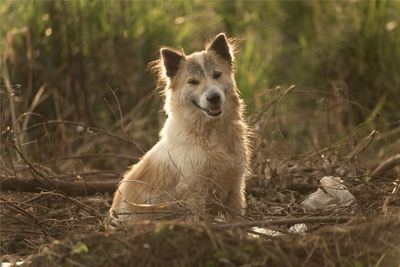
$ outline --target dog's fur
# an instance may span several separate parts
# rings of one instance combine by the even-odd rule
[[[156,145],[143,156],[141,160],[127,171],[115,194],[108,221],[109,225],[122,222],[132,222],[140,220],[161,218],[163,214],[157,211],[171,211],[183,203],[197,215],[205,213],[214,216],[222,212],[229,218],[244,214],[245,204],[244,192],[245,188],[245,180],[248,175],[250,151],[248,140],[248,129],[242,114],[244,106],[235,83],[234,72],[234,48],[232,42],[226,38],[225,34],[219,34],[204,50],[187,56],[183,53],[169,48],[160,49],[161,58],[158,62],[161,69],[161,77],[165,82],[165,110],[168,116],[160,135],[160,139]],[[215,104],[210,102],[213,95],[219,95],[219,103]]]

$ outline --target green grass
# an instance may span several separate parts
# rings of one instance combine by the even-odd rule
[[[123,116],[134,108],[141,108],[132,119],[148,117],[141,130],[159,128],[164,118],[160,112],[161,100],[155,92],[154,80],[146,65],[158,57],[158,50],[162,45],[183,48],[189,53],[203,48],[204,42],[219,32],[224,31],[240,40],[239,52],[236,59],[237,83],[248,106],[248,114],[252,113],[268,102],[275,93],[274,88],[279,85],[284,89],[293,84],[299,85],[302,90],[280,103],[278,112],[281,116],[280,123],[289,126],[284,129],[286,136],[304,143],[304,135],[325,129],[319,135],[326,135],[326,127],[320,127],[327,121],[325,113],[330,112],[339,136],[348,129],[366,120],[373,122],[378,119],[386,130],[397,126],[392,122],[399,121],[398,103],[400,91],[400,2],[394,1],[253,1],[46,1],[0,1],[0,49],[2,57],[1,67],[9,70],[11,83],[22,85],[17,89],[16,111],[19,116],[25,113],[42,85],[47,86],[42,101],[33,111],[41,115],[30,118],[29,125],[44,119],[60,119],[78,121],[108,129],[118,119],[113,115],[120,105]],[[5,110],[2,128],[11,123],[9,113]],[[315,116],[312,126],[298,121]],[[114,89],[119,104],[109,89]]]

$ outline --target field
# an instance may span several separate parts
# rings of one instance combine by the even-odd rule
[[[400,1],[103,1],[6,1],[0,1],[0,127],[1,133],[0,154],[0,256],[2,263],[22,261],[33,266],[380,266],[399,266],[400,262],[400,111]],[[111,204],[113,192],[124,171],[156,143],[165,118],[162,95],[147,64],[159,57],[158,49],[164,45],[184,49],[188,54],[203,48],[204,43],[221,31],[239,42],[235,63],[237,83],[246,104],[246,118],[252,130],[252,173],[247,182],[245,215],[239,222],[220,222],[204,220],[197,223],[189,223],[182,219],[139,223],[126,232],[106,233],[103,220]],[[352,203],[334,202],[312,210],[302,204],[314,192],[328,192],[321,180],[324,176],[341,177],[347,193],[355,197]]]

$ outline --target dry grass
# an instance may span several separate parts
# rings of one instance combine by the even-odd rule
[[[244,221],[251,222],[289,218],[353,216],[348,223],[308,223],[307,235],[288,234],[283,237],[261,236],[257,239],[248,238],[249,227],[216,227],[215,222],[204,221],[197,224],[189,224],[176,221],[138,224],[127,232],[108,234],[103,231],[102,218],[109,208],[111,195],[72,198],[57,190],[39,193],[29,193],[1,192],[1,253],[4,259],[17,259],[29,256],[32,266],[129,266],[133,264],[137,266],[239,266],[396,266],[400,260],[399,251],[400,218],[398,214],[400,203],[398,194],[399,188],[393,177],[383,177],[368,181],[368,174],[357,168],[337,151],[345,148],[338,146],[324,151],[324,159],[317,153],[281,160],[255,157],[253,169],[255,173],[248,183],[248,208]],[[312,212],[304,210],[299,203],[312,191],[318,187],[318,180],[325,175],[337,175],[344,179],[347,186],[357,199],[355,205],[348,207],[339,207]],[[45,167],[33,165],[26,167],[15,165],[14,169],[17,175],[42,175],[48,179],[55,178],[73,180],[83,176],[89,183],[92,176],[76,173],[70,177],[55,174]],[[285,233],[293,224],[289,222],[267,228]],[[95,172],[97,178],[110,179],[110,173]]]
[[[102,234],[94,234],[69,237],[62,241],[55,241],[50,245],[42,248],[40,253],[34,256],[29,260],[33,266],[45,266],[53,264],[61,266],[230,266],[397,266],[399,259],[399,248],[400,242],[397,237],[400,233],[400,216],[389,216],[384,219],[372,220],[368,222],[357,220],[343,225],[327,226],[306,235],[294,235],[283,238],[268,238],[250,239],[245,229],[232,229],[224,231],[217,231],[203,225],[159,224],[142,225],[144,231],[138,234],[132,233],[119,233],[110,235]]]
[[[252,163],[253,176],[248,180],[247,193],[247,212],[240,227],[226,224],[219,228],[216,222],[204,220],[199,223],[186,224],[179,220],[156,223],[143,223],[126,232],[109,234],[104,232],[103,219],[110,205],[111,194],[101,194],[93,196],[73,197],[57,186],[52,180],[86,182],[115,180],[127,165],[136,160],[130,155],[124,156],[125,151],[132,151],[132,155],[141,155],[140,143],[152,143],[145,134],[136,134],[134,138],[120,127],[104,130],[69,121],[45,121],[17,131],[10,129],[2,132],[2,151],[5,156],[1,162],[2,169],[0,177],[32,177],[48,189],[40,193],[12,192],[1,191],[0,207],[1,237],[1,255],[4,260],[14,260],[27,257],[33,266],[141,266],[239,266],[396,266],[400,261],[398,248],[400,244],[398,240],[400,219],[397,215],[400,209],[398,173],[394,163],[371,180],[371,173],[380,159],[373,152],[387,144],[387,139],[379,139],[379,133],[364,124],[351,131],[344,137],[304,153],[290,152],[277,113],[278,106],[295,88],[291,87],[280,91],[255,114],[249,117],[254,130],[253,139],[254,153]],[[325,175],[339,176],[357,199],[351,207],[334,207],[329,209],[313,211],[304,210],[301,203],[310,193],[318,188],[318,181]],[[288,233],[294,221],[288,220],[267,228],[284,233],[283,237],[272,237],[261,234],[257,240],[249,238],[250,227],[243,227],[249,222],[263,226],[259,221],[298,218],[314,218],[323,216],[327,218],[352,217],[350,221],[320,221],[308,222],[306,235]],[[38,147],[45,144],[53,153],[31,157],[14,142],[23,131],[38,139]],[[135,129],[142,132],[148,125],[136,124]]]

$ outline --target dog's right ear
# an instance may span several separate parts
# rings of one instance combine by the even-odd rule
[[[165,68],[165,72],[167,77],[171,78],[175,76],[177,73],[181,62],[184,58],[184,56],[180,53],[176,51],[169,48],[162,48],[160,51],[162,61]]]

